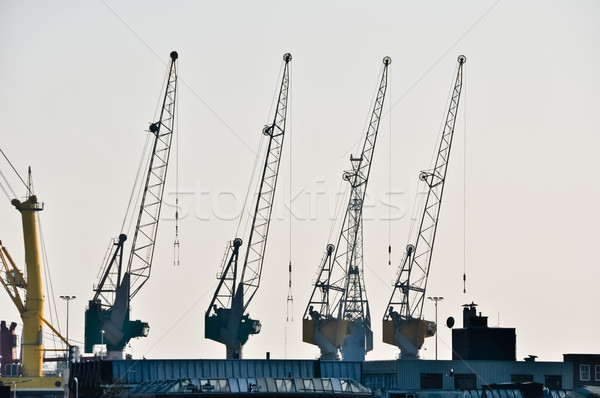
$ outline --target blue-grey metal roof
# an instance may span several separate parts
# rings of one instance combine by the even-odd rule
[[[320,394],[342,393],[351,394],[370,394],[370,390],[351,379],[327,378],[277,378],[251,377],[245,378],[225,378],[219,379],[197,378],[147,381],[135,386],[129,391],[129,395],[143,395],[187,393],[266,393]]]
[[[362,366],[360,362],[331,362],[307,360],[191,360],[118,360],[112,361],[112,373],[113,381],[118,381],[125,384],[138,384],[146,381],[161,380],[171,380],[191,378],[223,379],[228,378],[260,377],[281,378],[297,377],[302,378],[338,378],[351,379],[361,382]]]

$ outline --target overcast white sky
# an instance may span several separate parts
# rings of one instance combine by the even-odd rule
[[[563,353],[600,353],[598,232],[600,189],[595,181],[600,134],[597,115],[600,108],[600,3],[593,1],[375,1],[289,2],[275,1],[176,2],[104,1],[0,2],[0,105],[3,127],[1,147],[24,177],[29,164],[33,169],[35,191],[46,206],[40,217],[54,295],[77,295],[70,308],[70,337],[82,344],[85,308],[110,239],[119,235],[149,123],[154,121],[171,50],[179,51],[178,152],[174,152],[167,184],[168,204],[180,191],[180,267],[173,267],[174,208],[164,207],[151,279],[134,300],[132,318],[150,322],[150,337],[133,341],[128,353],[149,358],[225,358],[224,346],[204,339],[204,314],[211,299],[226,242],[236,237],[236,213],[246,192],[263,125],[268,121],[285,51],[292,54],[290,117],[262,284],[249,312],[264,328],[245,345],[245,357],[316,358],[319,348],[301,342],[301,320],[324,248],[331,240],[331,217],[342,174],[361,141],[384,56],[392,57],[388,95],[374,159],[365,212],[365,276],[375,335],[375,348],[366,359],[394,359],[399,350],[381,342],[381,324],[410,226],[419,171],[428,168],[445,115],[458,55],[466,54],[465,83],[427,293],[446,298],[438,306],[439,324],[452,315],[461,326],[461,305],[475,301],[492,326],[517,328],[517,359],[533,354],[546,361],[562,361]],[[19,215],[4,195],[0,209],[0,239],[23,266],[22,232]],[[289,254],[293,265],[293,322],[285,322]],[[19,315],[5,292],[0,292],[0,319],[20,322]],[[451,359],[451,331],[439,326],[439,359]],[[66,330],[66,304],[57,298],[53,323]],[[20,195],[25,191],[3,160],[0,168]],[[435,358],[435,339],[427,341],[421,357]],[[425,302],[425,317],[435,318],[433,302]],[[387,247],[391,239],[393,250],[392,266],[388,265]],[[285,209],[292,191],[294,217]],[[391,178],[392,223],[388,219]],[[178,160],[178,189],[176,184],[175,155]],[[466,295],[461,279],[466,269]]]

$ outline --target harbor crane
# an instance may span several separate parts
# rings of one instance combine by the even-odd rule
[[[138,320],[130,321],[130,302],[149,279],[152,264],[166,178],[174,127],[177,83],[176,61],[179,56],[174,50],[170,55],[170,67],[159,120],[150,125],[152,148],[148,162],[144,188],[141,198],[138,216],[128,261],[125,269],[123,262],[125,241],[128,237],[122,233],[114,243],[114,248],[103,268],[99,284],[94,287],[95,295],[89,302],[85,314],[85,352],[92,352],[94,344],[106,344],[108,359],[122,359],[125,347],[131,338],[146,337],[149,332],[149,324]]]
[[[312,294],[303,317],[303,341],[319,346],[322,360],[364,361],[366,352],[373,349],[373,337],[370,312],[365,287],[363,271],[363,206],[387,87],[388,67],[391,63],[391,58],[386,56],[383,60],[383,68],[377,95],[363,145],[362,152],[358,157],[350,156],[351,170],[343,173],[343,179],[350,184],[350,193],[347,207],[336,246],[328,244],[320,266]]]
[[[254,209],[251,227],[243,260],[238,263],[242,239],[238,237],[228,243],[220,272],[217,276],[219,282],[205,315],[205,337],[226,345],[226,359],[242,359],[242,350],[250,335],[259,333],[261,328],[260,321],[250,318],[247,312],[249,304],[259,288],[278,174],[285,132],[289,85],[289,64],[292,59],[291,54],[287,53],[283,56],[284,66],[276,110],[272,122],[264,127],[262,132],[268,140],[264,163]]]
[[[10,202],[19,212],[21,216],[25,254],[25,273],[20,270],[4,245],[0,241],[0,268],[4,277],[0,277],[0,282],[10,297],[19,312],[23,324],[21,342],[21,363],[20,372],[11,376],[25,377],[35,386],[47,387],[62,382],[59,377],[43,376],[43,359],[46,352],[51,350],[44,347],[43,342],[43,331],[45,325],[70,348],[70,343],[44,318],[44,310],[45,296],[42,281],[42,255],[38,214],[44,208],[43,204],[34,193],[30,168],[27,189],[27,198],[22,201],[14,199]],[[16,380],[4,372],[4,377],[0,377],[0,383],[12,383]],[[12,358],[4,358],[8,362]]]
[[[418,350],[422,347],[425,337],[432,337],[436,332],[437,325],[433,322],[424,320],[422,315],[427,282],[435,240],[447,170],[462,86],[463,78],[463,66],[467,58],[461,54],[458,58],[458,65],[451,99],[433,169],[421,172],[418,178],[428,186],[427,196],[420,221],[418,234],[412,243],[407,245],[388,305],[383,320],[383,342],[397,346],[400,350],[400,358],[411,359],[418,357]]]

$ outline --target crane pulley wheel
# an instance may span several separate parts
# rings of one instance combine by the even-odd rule
[[[266,125],[263,129],[262,131],[265,136],[270,136],[272,135],[273,127],[272,125]]]

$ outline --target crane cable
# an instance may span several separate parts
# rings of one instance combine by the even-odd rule
[[[373,106],[377,100],[378,92],[380,81],[379,77],[383,72],[384,66],[382,66],[378,77],[376,77],[374,90],[370,101],[368,110],[363,123],[363,127],[356,141],[342,154],[341,158],[350,155],[352,158],[352,147],[354,147],[354,153],[360,153],[362,156],[362,151],[364,147],[364,132],[369,130]],[[341,196],[342,186],[345,182],[344,178],[340,178],[340,185],[336,193],[337,196],[335,204],[333,222],[332,220],[328,241],[331,241],[334,230],[337,231],[338,222],[343,224],[341,218],[341,212],[347,209],[351,184],[344,184],[345,188]],[[354,172],[351,161],[350,169],[350,173]],[[344,227],[340,224],[340,228]],[[345,205],[347,207],[341,207]]]
[[[146,139],[139,163],[138,168],[126,210],[121,229],[121,234],[131,230],[136,214],[134,210],[130,212],[132,204],[139,203],[141,194],[142,194],[143,190],[142,182],[139,181],[144,176],[144,171],[148,168],[152,155],[148,156],[147,155],[149,145],[152,134],[147,134]],[[154,113],[153,120],[156,120],[157,116],[162,108],[161,104],[162,92],[163,87],[166,85],[170,70],[170,66],[168,66],[165,72],[162,83],[160,87],[158,98]],[[126,230],[125,229],[125,225],[129,218],[129,223]],[[136,194],[137,190],[137,196],[134,202],[134,197]]]
[[[50,323],[53,323],[54,314],[58,313],[56,306],[55,296],[49,269],[47,252],[41,223],[41,217],[37,216],[41,248],[42,252],[42,261],[44,268],[44,272],[46,289],[49,293],[49,297],[51,297],[48,307],[50,310]],[[33,195],[31,187],[27,184],[24,181],[6,155],[0,147],[0,151],[7,162],[26,188],[29,195]],[[0,175],[4,181],[8,189],[13,196],[14,199],[18,196],[8,181],[5,175],[0,170]],[[0,186],[9,200],[11,199],[3,184],[0,184]],[[56,336],[52,334],[54,345],[56,348]],[[59,324],[58,317],[56,322]]]
[[[466,81],[463,76],[462,83],[464,87],[463,102],[464,127],[463,137],[464,135],[463,147],[464,145],[463,154],[463,294],[466,294],[466,270],[467,256],[466,252],[467,210],[467,139],[467,98]],[[465,69],[465,65],[463,65],[463,69]]]
[[[248,184],[246,193],[236,229],[235,237],[240,237],[240,228],[242,227],[242,223],[244,223],[243,230],[242,232],[244,236],[248,229],[248,225],[250,222],[250,216],[246,212],[248,201],[250,197],[251,193],[251,188],[255,179],[261,153],[265,138],[265,134],[262,134],[256,154],[255,159],[250,178]],[[257,186],[258,188],[259,181],[257,181]],[[251,203],[253,203],[253,198]]]
[[[288,210],[289,224],[289,250],[288,257],[289,255],[288,276],[288,294],[286,300],[286,325],[284,329],[284,359],[288,359],[288,327],[287,323],[294,322],[293,311],[292,276],[292,244],[293,240],[292,229],[292,224],[294,216],[292,209],[293,166],[292,149],[292,136],[293,138],[292,129],[292,114],[293,106],[291,106],[289,113],[289,124],[288,128],[289,134],[289,175]],[[291,83],[290,81],[288,88],[288,93],[292,91]],[[291,64],[290,66],[290,74],[291,72]]]
[[[33,195],[29,187],[24,181],[17,171],[4,152],[0,147],[0,151],[9,165],[10,165],[12,169],[26,188],[28,193],[31,195]],[[5,177],[3,173],[0,172],[0,174],[5,182],[6,185],[13,195],[13,198],[16,198],[17,196],[15,192]],[[2,189],[8,197],[8,194],[3,186],[2,185]],[[10,196],[9,198],[9,202],[11,200]]]
[[[255,153],[255,161],[252,170],[251,176],[249,180],[248,186],[236,231],[236,237],[239,237],[239,233],[242,222],[245,222],[243,233],[245,235],[252,220],[253,214],[252,215],[253,210],[249,210],[246,215],[247,204],[251,194],[250,190],[255,182],[255,186],[256,198],[252,198],[250,204],[254,209],[254,200],[258,200],[259,189],[262,181],[256,175],[259,165],[259,160],[263,159],[261,155],[263,146],[267,135],[261,134],[258,150]],[[273,112],[273,104],[275,103],[279,93],[279,83],[285,70],[285,61],[283,61],[279,72],[268,113],[268,121],[272,120]],[[265,159],[270,155],[265,152],[264,158]],[[274,112],[277,113],[277,108],[275,108]],[[269,127],[270,123],[265,125]]]
[[[125,233],[125,225],[129,218],[129,223],[127,227],[127,231],[129,231],[133,222],[135,213],[133,212],[130,213],[131,207],[134,202],[134,197],[138,188],[137,188],[144,169],[148,165],[149,159],[146,159],[146,153],[147,153],[150,140],[150,134],[147,134],[146,139],[139,163],[137,171],[132,189],[123,221],[121,229],[121,233]],[[136,204],[138,202],[140,193],[138,192],[137,198],[135,200]]]
[[[175,119],[175,131],[173,131],[172,130],[173,137],[175,141],[175,180],[176,184],[175,191],[175,228],[174,251],[174,257],[173,266],[179,266],[180,264],[179,249],[180,251],[179,230],[179,139],[178,134],[174,134],[176,130],[179,133],[179,116],[178,111],[179,103],[178,98],[175,98],[175,104],[174,115],[176,115]],[[176,90],[175,95],[178,96],[178,92]]]
[[[391,214],[392,204],[392,174],[393,170],[392,165],[392,114],[391,110],[392,86],[392,77],[390,72],[389,75],[389,95],[390,101],[388,101],[389,107],[389,133],[388,156],[389,167],[388,174],[388,265],[391,266],[392,262],[391,260],[392,248],[391,244],[392,240],[392,218]]]
[[[292,114],[293,106],[291,106],[289,114],[289,123],[288,127],[289,135],[288,139],[289,143],[289,184],[288,200],[289,200],[288,208],[289,224],[289,251],[288,255],[289,257],[288,280],[288,295],[286,300],[287,306],[287,311],[286,322],[293,322],[293,306],[292,283],[292,244],[293,240],[292,229],[293,216],[292,205],[293,160],[292,156],[293,152],[292,140],[293,136],[292,131]],[[291,83],[288,83],[288,93],[292,91]],[[285,348],[287,353],[287,328],[286,331],[286,344]],[[291,74],[291,67],[290,72]]]
[[[48,307],[50,311],[49,323],[52,324],[54,323],[54,314],[57,314],[57,322],[58,330],[61,330],[60,320],[56,306],[56,297],[54,293],[49,264],[47,252],[42,226],[40,214],[37,218],[38,221],[39,235],[42,254],[42,262],[44,270],[44,274],[46,287],[46,290],[50,299],[50,303],[48,303]],[[57,345],[56,335],[52,332],[51,337],[55,349]],[[68,330],[68,323],[66,326]]]
[[[9,201],[9,202],[14,198],[16,197],[16,194],[15,194],[3,173],[0,170],[0,175],[4,181],[8,189],[13,193],[13,197],[12,198],[11,197],[7,191],[4,186],[4,184],[0,184],[0,187],[6,196]]]
[[[429,189],[428,182],[419,180],[417,186],[416,199],[408,235],[409,239],[409,243],[417,241],[419,231],[417,231],[413,239],[412,237],[415,232],[415,228],[421,220],[419,216],[423,215],[425,203]],[[434,168],[438,153],[439,148],[439,144],[443,138],[445,127],[444,129],[447,113],[444,112],[438,128],[439,133],[431,155],[428,171],[432,171],[435,172]],[[448,109],[452,100],[453,89],[455,82],[453,81],[450,88],[444,108],[444,110]],[[426,187],[422,195],[420,193],[420,187]],[[459,66],[457,66],[454,73],[454,77],[457,74]]]

